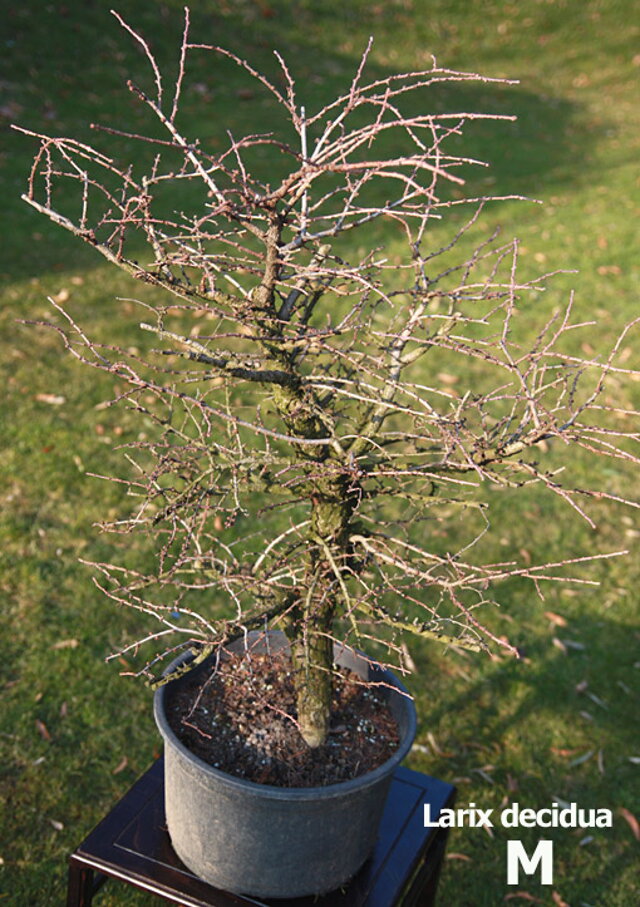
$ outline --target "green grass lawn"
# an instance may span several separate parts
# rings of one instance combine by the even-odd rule
[[[118,673],[130,666],[103,660],[142,625],[135,614],[118,610],[101,597],[78,558],[105,559],[118,541],[93,529],[94,521],[116,514],[124,504],[117,487],[86,475],[120,468],[121,456],[112,448],[135,431],[127,413],[98,408],[111,391],[108,382],[64,356],[55,335],[16,324],[18,319],[48,317],[47,294],[66,301],[97,336],[125,341],[128,304],[114,299],[145,293],[21,202],[32,150],[29,141],[8,129],[10,121],[44,132],[88,138],[87,122],[115,123],[132,110],[123,79],[148,82],[143,58],[121,34],[105,0],[44,3],[26,0],[3,10],[0,88],[2,234],[0,254],[0,365],[3,371],[0,465],[0,692],[0,903],[26,907],[64,903],[66,855],[160,751],[147,689]],[[530,587],[515,583],[501,592],[505,607],[496,623],[527,654],[523,661],[444,653],[433,645],[409,644],[418,671],[410,680],[421,720],[411,766],[457,783],[459,804],[489,808],[515,801],[539,809],[556,799],[615,810],[613,829],[530,831],[460,829],[453,832],[439,896],[443,907],[492,907],[506,902],[583,907],[629,907],[640,900],[640,843],[634,835],[633,816],[640,820],[638,677],[640,666],[637,591],[640,582],[637,510],[606,506],[591,508],[599,527],[593,531],[544,494],[495,495],[494,556],[553,561],[566,551],[575,555],[629,548],[629,557],[603,561],[584,574],[600,585],[548,587],[542,603]],[[274,47],[288,60],[310,108],[349,84],[369,34],[376,36],[370,67],[380,74],[426,66],[433,52],[442,65],[520,79],[519,86],[462,88],[434,94],[433,104],[517,113],[518,122],[474,130],[468,151],[493,165],[470,175],[468,192],[516,193],[540,199],[544,204],[505,202],[490,208],[485,222],[521,239],[523,276],[561,268],[579,272],[557,275],[537,309],[521,316],[532,333],[575,287],[582,317],[599,325],[580,340],[584,351],[612,342],[624,323],[638,314],[637,226],[640,203],[639,23],[631,0],[525,0],[521,3],[399,0],[341,3],[330,0],[202,0],[193,3],[194,35],[236,50],[269,73],[275,72]],[[201,64],[184,99],[191,130],[215,146],[217,134],[267,127],[270,110],[235,76],[212,72]],[[181,25],[181,3],[122,1],[116,9],[149,36],[161,62],[174,61]],[[516,836],[530,849],[540,836],[554,839],[555,883],[542,888],[537,875],[510,889],[506,882],[506,839]],[[577,484],[599,483],[607,492],[639,497],[637,475],[625,466],[577,458],[571,466]],[[101,905],[151,904],[157,901],[110,882],[96,900]],[[640,382],[615,381],[608,392],[617,406],[640,409]],[[636,330],[621,350],[626,367],[640,368]]]

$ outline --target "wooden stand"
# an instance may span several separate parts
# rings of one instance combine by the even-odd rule
[[[89,907],[98,888],[110,877],[162,897],[168,902],[189,907],[270,907],[396,907],[433,907],[447,839],[447,829],[423,828],[424,803],[429,803],[433,822],[444,807],[452,807],[456,788],[423,774],[399,768],[394,776],[375,850],[358,874],[345,888],[319,898],[263,900],[232,894],[214,888],[192,874],[173,852],[165,824],[163,762],[161,758],[146,772],[70,856],[67,907]]]

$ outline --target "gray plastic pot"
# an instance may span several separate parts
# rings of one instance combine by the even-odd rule
[[[261,897],[294,897],[325,893],[342,885],[356,873],[372,851],[393,772],[411,748],[416,730],[415,708],[404,687],[391,672],[380,669],[363,656],[345,647],[335,647],[335,662],[356,672],[361,678],[390,685],[381,688],[399,725],[400,744],[393,756],[378,768],[355,779],[323,787],[285,788],[258,784],[229,775],[203,762],[180,742],[166,720],[165,701],[172,687],[185,681],[181,677],[156,691],[154,701],[155,720],[165,743],[165,803],[167,823],[174,850],[189,869],[209,883],[226,891]],[[288,645],[282,633],[269,634],[269,649]],[[249,645],[258,652],[264,643],[264,634],[249,634]],[[184,655],[169,666],[168,671],[186,659]]]

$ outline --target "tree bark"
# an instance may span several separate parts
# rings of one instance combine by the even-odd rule
[[[331,632],[339,600],[341,583],[336,573],[341,571],[348,553],[349,523],[354,510],[355,495],[349,493],[344,477],[317,483],[317,494],[312,496],[311,545],[309,576],[309,587],[292,634],[291,642],[297,705],[297,715],[301,735],[310,747],[317,747],[325,742],[329,729],[333,681],[333,645]],[[313,543],[313,537],[321,540],[327,554],[318,549],[318,542]]]
[[[333,648],[330,638],[325,634],[318,632],[319,627],[306,624],[303,616],[300,635],[291,640],[292,659],[296,693],[297,719],[301,735],[310,748],[319,747],[325,742],[329,729],[332,692]]]

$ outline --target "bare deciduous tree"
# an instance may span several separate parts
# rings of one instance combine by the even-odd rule
[[[464,253],[487,198],[466,200],[472,212],[445,245],[434,249],[432,225],[461,202],[442,195],[443,186],[462,184],[461,169],[472,162],[454,153],[452,141],[480,113],[410,113],[435,83],[493,81],[433,65],[426,70],[365,80],[369,45],[346,92],[316,112],[306,112],[291,73],[278,55],[282,78],[272,82],[227,50],[191,41],[187,10],[176,79],[170,90],[146,41],[121,20],[148,58],[155,88],[151,95],[130,82],[128,87],[164,129],[164,138],[105,130],[155,150],[149,167],[134,159],[123,165],[83,142],[28,133],[41,141],[24,199],[132,276],[162,291],[139,328],[155,335],[160,348],[146,355],[97,343],[52,299],[60,317],[53,326],[75,358],[117,378],[119,399],[156,422],[154,437],[131,445],[129,488],[139,502],[131,518],[108,527],[121,532],[148,530],[159,540],[153,573],[99,562],[97,583],[109,598],[148,614],[159,623],[142,642],[180,638],[203,656],[253,628],[280,625],[291,641],[297,688],[297,721],[309,746],[321,744],[327,732],[334,639],[359,644],[386,626],[389,651],[399,651],[399,634],[405,631],[463,647],[516,649],[481,622],[480,607],[492,601],[494,585],[509,577],[570,580],[566,568],[595,555],[536,565],[486,563],[476,552],[490,527],[488,499],[475,494],[479,486],[538,484],[556,494],[590,523],[582,502],[589,497],[616,497],[601,490],[570,487],[540,461],[540,443],[554,441],[568,455],[577,448],[638,463],[629,446],[638,433],[622,433],[601,417],[606,376],[625,371],[615,359],[626,330],[605,359],[580,359],[568,352],[563,339],[575,328],[572,302],[542,325],[532,345],[522,345],[512,322],[521,297],[541,291],[544,279],[522,282],[517,272],[518,244],[491,237]],[[179,110],[188,57],[195,52],[222,55],[244,70],[271,96],[284,118],[273,133],[227,136],[224,150],[212,154],[181,129]],[[465,514],[468,536],[454,551],[429,536],[431,525],[455,511]],[[222,597],[231,605],[223,616],[209,605]],[[144,672],[175,647],[172,643],[145,665]],[[391,225],[383,235],[375,226],[379,220]]]

